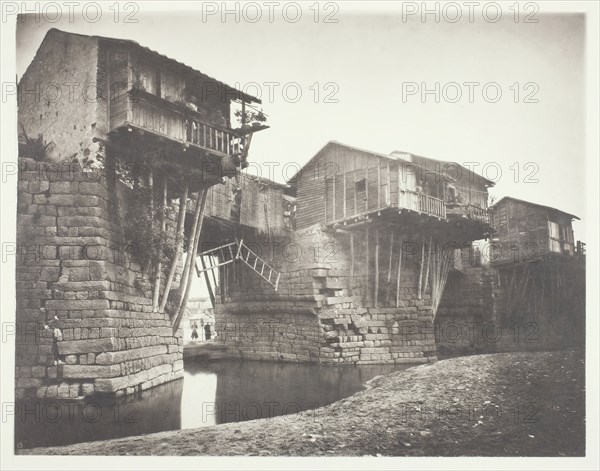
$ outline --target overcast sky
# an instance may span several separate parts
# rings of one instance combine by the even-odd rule
[[[158,13],[136,12],[137,24],[116,22],[106,7],[101,20],[93,24],[77,18],[51,23],[28,17],[17,28],[17,73],[20,78],[46,33],[52,27],[79,33],[131,39],[232,85],[258,83],[271,128],[254,136],[249,160],[260,163],[277,162],[281,165],[269,176],[269,166],[262,165],[262,175],[282,182],[295,172],[292,165],[285,176],[281,170],[285,162],[306,163],[329,139],[384,153],[399,150],[460,163],[479,162],[478,174],[487,163],[487,178],[498,180],[491,192],[497,199],[507,195],[549,205],[583,217],[585,209],[584,174],[584,118],[585,114],[584,73],[585,18],[581,15],[536,15],[537,23],[517,22],[505,12],[501,20],[491,24],[478,13],[470,23],[466,9],[457,24],[429,17],[424,24],[418,14],[403,21],[400,11],[349,12],[344,3],[334,16],[338,23],[323,23],[326,10],[321,10],[318,23],[306,3],[301,21],[290,23],[277,11],[271,24],[264,9],[263,19],[255,24],[229,16],[224,23],[217,14],[203,19],[200,12]],[[434,93],[421,97],[422,82],[432,90],[437,81],[446,92],[437,104]],[[584,238],[584,221],[575,225],[575,238]],[[405,95],[411,82],[417,83],[417,94]],[[268,82],[279,82],[271,101]],[[455,103],[457,88],[449,82],[459,83],[463,97]],[[466,82],[475,82],[472,104]],[[484,97],[483,85],[492,82],[498,85],[489,86]],[[303,93],[298,102],[293,102],[298,89]],[[493,104],[498,87],[503,95]],[[288,100],[281,91],[287,83]],[[246,89],[250,93],[258,93],[256,87]],[[498,167],[503,172],[499,180],[496,175]]]

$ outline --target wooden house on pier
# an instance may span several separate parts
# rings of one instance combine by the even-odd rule
[[[435,160],[401,152],[382,154],[330,141],[289,182],[288,197],[296,198],[295,230],[275,246],[263,236],[247,242],[262,246],[274,268],[281,276],[277,291],[271,290],[259,279],[237,273],[223,280],[220,287],[227,293],[217,304],[215,310],[220,338],[234,353],[243,357],[331,362],[372,363],[430,361],[436,354],[433,325],[440,298],[457,249],[492,233],[487,208],[487,189],[492,182],[455,163]],[[246,330],[259,328],[263,335],[251,344],[243,340]],[[290,327],[298,334],[292,337],[286,334]],[[240,330],[250,320],[257,323]]]
[[[499,283],[503,291],[506,302],[501,311],[499,322],[503,327],[528,326],[533,344],[565,346],[583,345],[585,317],[585,244],[579,241],[575,243],[572,221],[579,218],[572,214],[547,206],[505,196],[491,207],[493,225],[496,230],[492,238],[490,264],[497,270]]]
[[[579,217],[554,208],[510,197],[503,197],[491,207],[492,225],[496,230],[492,239],[492,248],[491,261],[495,264],[536,261],[546,256],[558,255],[575,256],[576,248],[572,226],[572,221]]]

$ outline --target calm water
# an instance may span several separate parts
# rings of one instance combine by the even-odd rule
[[[235,422],[295,413],[302,410],[313,409],[330,403],[363,389],[363,383],[376,376],[402,368],[392,365],[331,367],[314,365],[224,360],[203,362],[186,359],[184,378],[143,392],[135,397],[86,401],[39,401],[17,404],[15,413],[16,433],[16,448],[56,445],[207,426],[229,422]]]

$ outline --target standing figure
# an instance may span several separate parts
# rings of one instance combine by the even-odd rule
[[[53,363],[55,365],[61,365],[65,363],[59,359],[59,355],[58,342],[63,340],[63,334],[60,325],[58,317],[54,315],[54,318],[48,321],[48,323],[44,326],[45,330],[53,329],[52,330],[53,339],[52,344],[52,353],[54,358]],[[40,309],[45,313],[45,308]]]
[[[210,324],[207,323],[204,328],[205,332],[205,340],[207,340],[207,341],[211,339],[211,329]]]

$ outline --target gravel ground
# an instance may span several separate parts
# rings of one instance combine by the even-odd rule
[[[364,456],[583,456],[585,452],[585,396],[584,363],[581,354],[571,351],[556,352],[510,353],[471,356],[448,359],[375,378],[367,383],[367,389],[322,408],[293,415],[196,429],[161,433],[58,447],[20,450],[20,454],[127,455],[179,455]]]

